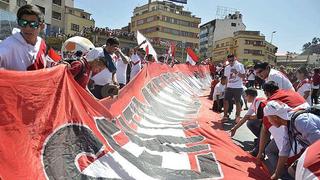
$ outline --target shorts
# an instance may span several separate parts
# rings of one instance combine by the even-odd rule
[[[230,101],[234,100],[236,102],[234,103],[239,103],[241,101],[241,97],[243,93],[243,88],[227,88],[225,92],[224,100]]]

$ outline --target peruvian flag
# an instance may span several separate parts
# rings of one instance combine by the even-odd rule
[[[175,57],[175,45],[172,41],[170,44],[170,46],[168,50],[168,55],[171,57]]]
[[[199,60],[198,56],[197,56],[193,50],[189,47],[186,49],[187,53],[187,57],[186,62],[191,64],[192,65],[196,65],[196,64]]]
[[[54,49],[50,48],[48,51],[48,55],[50,58],[51,59],[56,62],[59,62],[62,58],[61,57]]]
[[[165,62],[167,63],[169,58],[172,57],[172,63],[174,63],[175,51],[175,44],[172,42],[171,42],[168,50],[167,53],[166,61]]]
[[[146,55],[150,55],[149,54],[153,55],[154,58],[156,62],[158,61],[157,56],[157,54],[155,50],[152,45],[146,37],[138,31],[137,32],[137,40],[138,44],[140,44],[144,41],[146,41],[146,43],[145,43],[140,47],[142,48],[146,51]]]

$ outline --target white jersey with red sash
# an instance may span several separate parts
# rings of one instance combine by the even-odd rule
[[[308,78],[305,79],[299,82],[295,88],[298,93],[302,96],[304,97],[305,92],[309,91],[310,92],[308,98],[307,96],[306,100],[310,105],[311,103],[311,84]]]
[[[116,75],[118,83],[122,84],[126,84],[127,80],[127,68],[128,64],[125,64],[121,57],[115,56],[115,61],[117,70]]]
[[[141,59],[138,54],[133,54],[131,57],[132,66],[131,69],[130,80],[131,80],[141,71],[142,63]]]
[[[28,44],[23,37],[19,31],[3,41],[0,45],[0,67],[5,69],[12,70],[22,71],[31,70],[41,69],[47,66],[45,57],[46,45],[43,39],[37,36],[37,41],[35,45]]]
[[[316,142],[309,147],[307,149],[299,159],[296,170],[296,174],[295,178],[298,180],[315,179],[320,179],[320,150],[319,152],[320,146],[320,140]]]
[[[288,156],[288,164],[292,164],[293,162],[299,158],[304,151],[304,149],[302,145],[294,141],[290,143],[290,141],[288,133],[288,128],[285,126],[281,126],[277,128],[274,126],[272,126],[268,129],[274,139],[279,151],[279,156]],[[289,113],[292,114],[300,110],[308,108],[310,106],[306,103],[304,103],[292,109]],[[296,152],[291,148],[287,153],[287,146],[291,146],[292,145],[293,147],[297,146],[297,152]],[[279,101],[279,103],[284,103],[280,101]]]
[[[266,80],[266,82],[273,81],[278,85],[279,89],[292,90],[293,90],[293,88],[292,84],[288,78],[282,73],[281,72],[274,69],[271,69],[269,75]]]
[[[266,102],[267,99],[262,97],[259,97],[255,98],[246,114],[246,116],[250,116],[254,114],[257,114],[258,109],[261,103]]]

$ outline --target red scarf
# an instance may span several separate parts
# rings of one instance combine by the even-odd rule
[[[37,55],[36,58],[35,62],[28,67],[27,70],[29,71],[42,69],[46,67],[46,60],[43,58],[45,58],[46,50],[46,44],[44,40],[42,38],[39,50]]]

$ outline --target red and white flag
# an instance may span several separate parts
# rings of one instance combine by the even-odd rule
[[[186,49],[187,53],[187,57],[186,62],[191,64],[192,65],[196,65],[196,64],[199,60],[198,56],[197,56],[193,50],[189,47]]]
[[[175,44],[172,42],[171,42],[168,50],[167,53],[166,61],[165,61],[167,64],[170,57],[172,58],[172,63],[174,63],[175,51]]]
[[[156,62],[158,62],[157,55],[156,51],[155,50],[149,40],[142,34],[138,31],[137,32],[137,40],[138,44],[140,44],[144,41],[146,41],[146,43],[145,43],[140,47],[142,48],[146,51],[146,55],[150,55],[149,54],[153,55],[154,58]]]
[[[58,62],[62,59],[61,57],[54,49],[50,48],[48,51],[48,55],[53,61]]]

